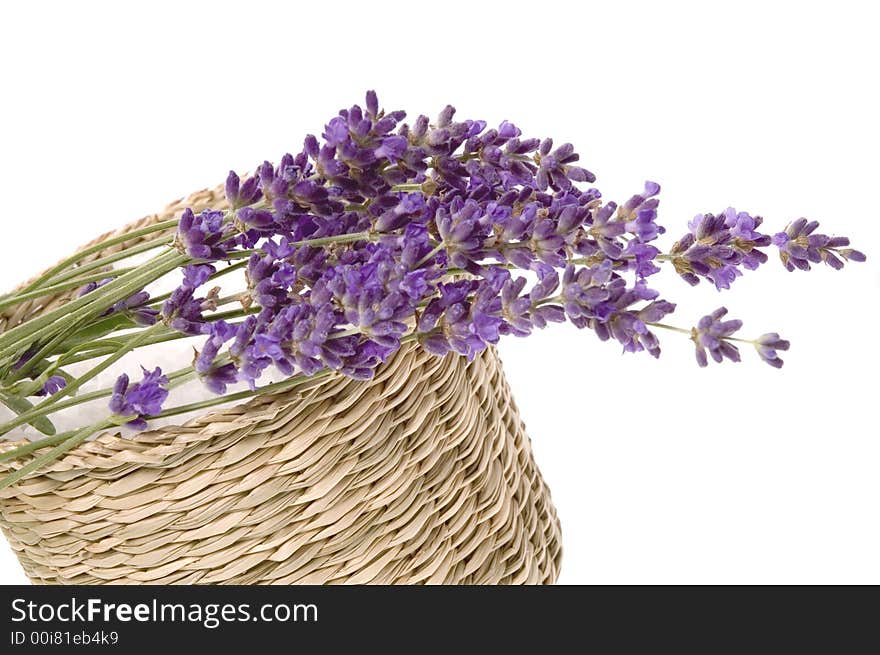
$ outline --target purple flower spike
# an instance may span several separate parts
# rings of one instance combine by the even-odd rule
[[[220,364],[216,361],[217,355],[224,344],[235,337],[237,333],[237,328],[220,319],[210,325],[210,334],[201,351],[197,353],[194,363],[194,368],[208,388],[213,392],[219,394],[225,393],[227,385],[237,382],[237,370],[233,363]]]
[[[226,393],[227,386],[236,383],[238,379],[237,369],[233,363],[229,363],[218,366],[213,366],[201,377],[207,388],[215,394],[222,395]]]
[[[189,207],[182,212],[175,241],[178,248],[194,259],[215,260],[223,259],[229,247],[222,242],[224,235],[224,216],[222,211],[206,210],[196,216]]]
[[[217,294],[219,293],[219,287],[212,288],[205,297],[194,297],[194,289],[189,282],[201,280],[202,274],[191,273],[189,276],[185,275],[185,282],[173,291],[168,299],[163,302],[161,313],[162,319],[171,327],[186,334],[193,335],[205,334],[210,328],[203,315],[203,311],[216,309]]]
[[[193,290],[205,284],[208,280],[216,271],[215,267],[209,264],[191,264],[183,268],[184,278],[183,285]]]
[[[692,332],[691,338],[694,342],[696,347],[696,359],[701,367],[707,366],[708,361],[706,351],[711,355],[712,359],[719,363],[725,358],[735,362],[740,362],[740,356],[738,348],[729,342],[728,338],[741,328],[742,324],[741,320],[721,320],[727,313],[726,308],[721,307],[709,315],[702,317]]]
[[[67,384],[67,382],[64,377],[52,375],[44,383],[41,389],[37,392],[36,396],[50,396],[65,388]]]
[[[644,191],[640,194],[634,195],[623,205],[618,209],[619,219],[625,221],[627,232],[636,236],[640,242],[649,242],[665,232],[665,228],[656,223],[659,200],[656,196],[660,193],[660,185],[651,181],[646,181]]]
[[[463,268],[467,267],[469,260],[479,259],[482,246],[487,236],[487,232],[479,204],[474,201],[470,200],[466,202],[453,202],[448,209],[444,208],[438,209],[436,219],[437,228],[446,250],[450,254],[452,263]]]
[[[562,190],[566,191],[572,189],[572,182],[594,182],[596,178],[594,174],[583,168],[571,164],[579,159],[579,155],[574,152],[574,147],[569,143],[563,144],[551,152],[553,144],[553,139],[545,139],[540,145],[538,155],[540,163],[536,178],[537,188],[543,191],[549,187],[556,191]]]
[[[770,245],[770,237],[757,231],[762,222],[761,217],[755,217],[729,207],[721,215],[699,214],[689,223],[689,232],[675,243],[670,252],[673,265],[677,273],[692,286],[698,284],[701,278],[709,280],[719,289],[729,289],[733,281],[743,273],[739,267],[754,270],[767,260],[767,255],[758,248]]]
[[[755,342],[755,346],[761,359],[775,368],[781,368],[783,365],[783,360],[778,357],[777,351],[782,350],[788,350],[790,345],[789,341],[781,339],[777,333],[768,333],[759,337]]]
[[[241,184],[240,178],[234,171],[230,171],[227,178],[225,186],[225,193],[227,200],[232,208],[235,209],[250,205],[258,201],[263,196],[259,186],[260,178],[255,176],[248,178]]]
[[[130,428],[142,430],[147,427],[146,417],[152,416],[161,412],[163,403],[167,398],[169,391],[165,388],[169,381],[167,377],[162,374],[161,368],[156,367],[152,372],[142,368],[143,376],[141,381],[131,385],[127,374],[120,375],[115,383],[109,405],[110,410],[116,415],[122,417],[136,417],[126,423]]]
[[[867,259],[860,251],[849,248],[849,239],[845,237],[830,237],[826,235],[814,233],[820,223],[801,218],[788,225],[785,231],[775,234],[772,238],[772,243],[780,250],[780,259],[788,271],[801,270],[810,270],[810,263],[825,263],[838,271],[844,264],[843,260],[863,262]]]

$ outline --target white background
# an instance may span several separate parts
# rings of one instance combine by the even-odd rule
[[[733,206],[763,215],[770,232],[801,216],[819,219],[828,232],[848,235],[870,258],[866,264],[789,275],[775,260],[720,294],[705,284],[694,290],[670,273],[654,279],[666,298],[679,303],[675,321],[685,326],[722,304],[745,322],[745,337],[776,330],[794,343],[780,372],[745,351],[742,364],[698,369],[688,339],[665,333],[663,358],[621,354],[619,347],[564,325],[500,346],[507,372],[563,523],[564,559],[560,583],[880,583],[880,487],[876,389],[880,230],[878,226],[878,45],[869,3],[582,3],[544,2],[536,3],[143,3],[5,3],[0,11],[0,179],[3,214],[2,286],[8,288],[99,233],[157,209],[185,193],[223,180],[229,167],[242,170],[300,147],[303,136],[375,87],[384,106],[433,115],[449,102],[465,117],[513,121],[528,134],[574,142],[606,197],[624,200],[649,178],[662,183],[661,217],[672,243],[695,213]],[[5,541],[0,546],[0,583],[26,582]]]

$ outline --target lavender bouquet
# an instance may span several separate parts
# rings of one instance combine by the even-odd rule
[[[343,110],[326,124],[321,139],[307,135],[301,152],[264,163],[244,179],[230,171],[225,189],[230,209],[183,212],[179,218],[115,237],[60,263],[24,287],[0,298],[2,308],[77,289],[74,299],[0,334],[0,399],[14,414],[0,429],[5,436],[28,424],[47,436],[1,454],[0,461],[40,452],[0,482],[0,489],[41,468],[91,436],[119,425],[142,431],[154,420],[291,388],[307,377],[340,374],[364,380],[409,340],[440,357],[451,352],[471,359],[505,335],[528,336],[533,330],[566,321],[622,345],[623,351],[660,355],[658,329],[682,334],[693,341],[697,363],[740,361],[740,347],[752,346],[761,360],[778,368],[790,343],[773,332],[750,338],[735,337],[742,325],[722,307],[708,313],[692,328],[667,322],[677,306],[654,289],[654,277],[665,264],[690,285],[706,282],[726,290],[744,271],[760,268],[773,247],[789,272],[822,263],[840,270],[846,261],[865,261],[865,255],[849,247],[849,239],[817,233],[818,223],[799,218],[777,233],[763,233],[761,217],[731,208],[694,216],[686,232],[664,252],[654,243],[667,231],[657,221],[660,186],[652,181],[621,205],[604,198],[570,144],[555,146],[551,139],[525,138],[512,122],[489,128],[484,120],[455,120],[455,109],[447,106],[432,124],[424,115],[407,125],[403,111],[381,111],[375,92],[367,92],[365,105]],[[82,387],[139,348],[192,337],[199,340],[192,363],[167,373],[146,360],[136,382],[124,373],[108,388],[79,393]],[[57,434],[51,418],[57,411],[99,400],[107,404],[96,422]],[[198,378],[213,395],[196,402],[174,404],[175,389]],[[87,256],[139,236],[145,243],[89,262]],[[146,251],[155,255],[140,265],[109,268]],[[175,280],[172,291],[154,296],[153,284],[170,276]],[[69,367],[86,363],[86,371],[73,376]],[[174,240],[163,235],[176,228]]]

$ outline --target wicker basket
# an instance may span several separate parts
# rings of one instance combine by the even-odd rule
[[[243,405],[208,413],[183,425],[144,432],[127,439],[110,432],[77,447],[46,470],[32,474],[0,492],[0,524],[29,578],[36,583],[87,584],[285,584],[300,583],[457,584],[552,583],[558,574],[561,553],[559,525],[550,496],[533,459],[529,443],[495,352],[491,349],[471,363],[459,356],[435,357],[409,344],[390,359],[369,383],[338,376],[312,380],[293,391],[258,397]],[[127,227],[127,231],[179,215],[181,208],[224,207],[221,190],[199,192]],[[0,332],[68,300],[63,296],[24,303],[0,315]],[[22,466],[19,462],[0,462],[0,473]],[[137,238],[96,256],[139,244]],[[23,444],[0,441],[0,452]]]

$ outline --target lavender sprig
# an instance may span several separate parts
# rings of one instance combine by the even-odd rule
[[[406,124],[404,111],[383,111],[374,92],[368,92],[365,104],[344,109],[325,124],[320,136],[308,135],[300,151],[260,165],[249,175],[228,174],[225,190],[230,209],[183,210],[173,245],[175,249],[113,281],[91,283],[73,306],[78,321],[118,314],[171,334],[173,338],[202,337],[190,371],[222,398],[232,384],[244,382],[257,394],[265,372],[273,368],[290,378],[332,370],[363,380],[410,338],[438,356],[451,352],[472,358],[507,334],[525,336],[552,323],[567,322],[618,343],[625,352],[661,353],[655,329],[677,307],[655,288],[663,264],[668,263],[691,285],[707,280],[725,290],[746,270],[757,269],[769,260],[765,248],[775,246],[789,271],[822,262],[834,268],[866,258],[844,238],[816,234],[817,224],[801,218],[773,236],[763,232],[763,218],[730,208],[719,214],[698,214],[689,224],[689,231],[665,253],[657,244],[666,231],[658,220],[660,186],[651,181],[622,204],[603,197],[571,144],[556,145],[550,138],[527,137],[509,120],[492,129],[483,120],[459,120],[450,105],[433,121],[423,115]],[[66,340],[59,311],[0,336],[1,363],[31,377],[30,394],[61,392],[50,357],[80,356],[64,350],[52,353],[55,343],[87,349],[89,338]],[[123,376],[112,393],[111,412],[137,426],[160,411],[168,395],[166,378],[156,369],[134,385]],[[723,308],[703,318],[694,329],[674,328],[694,339],[698,362],[738,360],[738,321],[726,320]],[[236,319],[217,310],[226,300],[208,281],[239,266],[246,266],[246,287]],[[182,281],[160,304],[150,299],[143,287],[176,266],[182,269]],[[772,332],[751,341],[764,361],[777,368],[788,343]]]
[[[676,309],[646,282],[666,260],[691,284],[707,278],[719,289],[728,288],[744,269],[756,269],[769,259],[762,248],[783,242],[759,231],[763,219],[729,208],[719,215],[699,214],[689,225],[690,231],[664,255],[652,242],[666,231],[657,222],[659,184],[647,182],[644,190],[621,205],[605,200],[597,189],[578,186],[596,178],[575,163],[579,157],[569,143],[554,148],[552,140],[525,138],[510,121],[488,130],[485,121],[456,121],[453,107],[445,108],[434,123],[422,115],[411,125],[403,124],[404,112],[382,112],[371,92],[365,109],[355,105],[327,123],[321,139],[309,135],[300,154],[284,156],[277,167],[264,162],[250,178],[230,174],[226,191],[235,216],[224,223],[219,212],[185,213],[177,242],[205,259],[221,259],[243,245],[256,249],[248,264],[248,304],[261,310],[237,327],[214,331],[203,317],[204,307],[185,283],[166,304],[165,319],[179,330],[210,335],[195,362],[211,388],[222,392],[234,379],[255,386],[266,369],[273,366],[286,375],[329,368],[363,378],[399,347],[401,337],[412,328],[425,348],[439,356],[451,351],[471,358],[506,334],[525,335],[552,322],[568,320],[605,340],[615,338],[627,352],[646,350],[655,357],[660,353],[659,340],[649,327]],[[696,333],[698,360],[740,357],[728,338],[737,324],[715,314],[701,321]],[[364,233],[379,237],[314,247],[307,242]],[[844,241],[828,239],[817,246],[823,260],[834,266],[831,251]],[[536,284],[510,274],[516,268],[538,274]],[[468,272],[469,279],[449,281],[452,269]],[[862,254],[852,250],[848,258],[857,261]],[[227,362],[221,347],[229,341]]]
[[[786,230],[778,233],[772,237],[772,243],[779,249],[780,259],[787,270],[810,270],[812,263],[824,263],[837,270],[843,267],[843,260],[863,262],[867,259],[860,251],[849,248],[849,239],[845,237],[830,237],[826,235],[814,233],[820,223],[801,218],[787,225]]]

